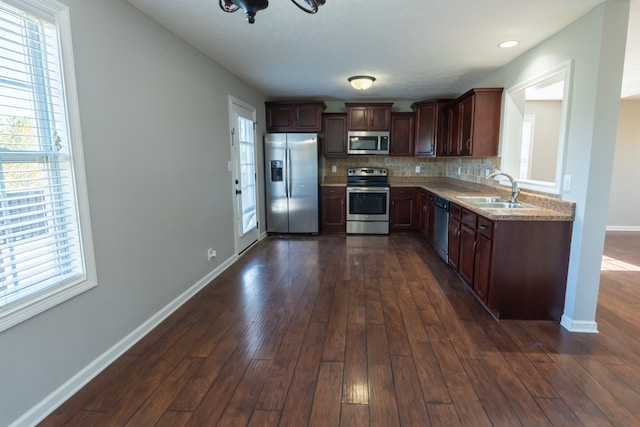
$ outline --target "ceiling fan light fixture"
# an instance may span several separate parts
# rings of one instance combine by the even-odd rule
[[[248,23],[253,24],[255,21],[255,16],[258,11],[266,9],[268,6],[268,0],[219,0],[219,5],[222,10],[229,13],[233,13],[240,9],[242,9],[246,15]],[[314,14],[317,13],[319,6],[324,5],[327,0],[291,0],[298,8],[310,14]]]
[[[376,79],[374,77],[366,75],[357,75],[359,76],[354,76],[347,78],[352,87],[357,90],[366,90],[370,88],[373,84]]]

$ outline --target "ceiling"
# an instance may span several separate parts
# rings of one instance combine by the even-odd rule
[[[271,99],[376,100],[417,100],[460,95],[486,75],[509,62],[607,0],[455,0],[374,1],[368,0],[327,0],[316,15],[305,14],[288,0],[271,0],[268,8],[257,13],[255,24],[248,24],[242,11],[230,14],[221,11],[217,0],[126,0],[131,4],[233,73]],[[631,0],[632,6],[623,95],[640,95],[640,0]],[[377,79],[372,89],[365,92],[356,91],[347,84],[347,77],[358,74],[371,74]],[[520,40],[516,48],[500,49],[496,45],[505,40]]]

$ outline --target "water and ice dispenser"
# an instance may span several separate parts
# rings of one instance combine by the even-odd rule
[[[271,160],[270,162],[271,180],[273,182],[279,182],[283,181],[283,161],[281,160]]]

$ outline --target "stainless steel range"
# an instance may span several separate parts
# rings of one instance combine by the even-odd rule
[[[387,178],[387,169],[381,168],[349,168],[348,172],[347,187],[347,218],[346,233],[351,234],[389,234],[389,186]]]

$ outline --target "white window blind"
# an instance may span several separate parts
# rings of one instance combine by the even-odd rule
[[[0,264],[0,315],[15,311],[23,302],[56,288],[63,288],[85,278],[86,271],[82,248],[70,136],[68,127],[61,51],[55,17],[48,16],[35,6],[25,11],[27,6],[39,5],[37,1],[14,3],[25,7],[19,8],[0,0]]]

